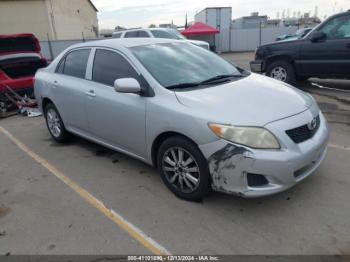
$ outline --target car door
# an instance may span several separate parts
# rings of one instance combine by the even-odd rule
[[[67,55],[65,55],[61,60],[51,81],[55,101],[54,102],[60,113],[66,126],[73,129],[86,132],[88,128],[88,124],[86,114],[86,94],[88,91],[86,76],[87,65],[91,51],[91,48],[83,48],[70,51]]]
[[[114,80],[121,78],[132,78],[139,79],[139,75],[127,59],[120,53],[113,50],[105,49],[96,49],[95,51],[91,77],[91,81],[89,84],[89,89],[94,90],[95,97],[88,97],[87,104],[87,111],[89,127],[94,136],[111,145],[139,156],[144,156],[145,152],[145,122],[147,98],[136,94],[119,93],[114,90]]]
[[[305,75],[324,76],[336,76],[334,77],[350,76],[350,14],[335,17],[331,19],[318,29],[309,35],[302,45],[300,51],[300,59],[297,63],[300,65],[301,73]],[[325,34],[325,38],[317,41],[312,41],[312,35],[316,32],[322,32]]]

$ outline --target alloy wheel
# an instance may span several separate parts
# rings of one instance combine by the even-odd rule
[[[270,73],[270,77],[271,77],[278,80],[285,82],[286,82],[288,75],[286,69],[280,66],[273,68],[271,72]]]
[[[165,176],[169,183],[177,189],[184,193],[190,193],[196,190],[200,183],[200,172],[199,167],[193,156],[189,152],[182,148],[178,147],[171,147],[164,153],[162,161],[162,166]]]
[[[48,127],[52,135],[56,138],[60,136],[62,131],[62,128],[61,123],[59,117],[57,113],[54,109],[50,108],[47,112],[46,115]]]

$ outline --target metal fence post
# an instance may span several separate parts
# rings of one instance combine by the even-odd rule
[[[261,46],[262,40],[262,23],[260,20],[259,27],[259,46]]]
[[[52,46],[49,36],[48,32],[47,35],[48,43],[50,55],[50,60],[53,60],[54,58]]]

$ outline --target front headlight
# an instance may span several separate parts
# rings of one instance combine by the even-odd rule
[[[248,146],[249,147],[261,149],[279,149],[280,145],[279,143],[273,134],[264,128],[254,127],[247,127],[226,125],[211,123],[207,124],[211,130],[219,137],[232,142]]]

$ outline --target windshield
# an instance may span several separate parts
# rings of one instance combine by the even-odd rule
[[[174,29],[168,29],[169,31],[170,32],[175,35],[178,39],[185,39],[187,38],[178,31]]]
[[[311,30],[312,29],[300,29],[296,32],[296,35],[298,38],[302,38],[308,34]]]
[[[186,39],[185,37],[176,30],[174,29],[154,29],[150,31],[152,32],[152,33],[155,38],[161,38],[172,39],[181,40]]]
[[[137,58],[161,85],[168,88],[182,84],[199,83],[220,76],[242,76],[240,71],[230,63],[210,51],[204,49],[188,43],[180,43],[176,43],[156,44],[152,45],[132,47],[131,49]]]

